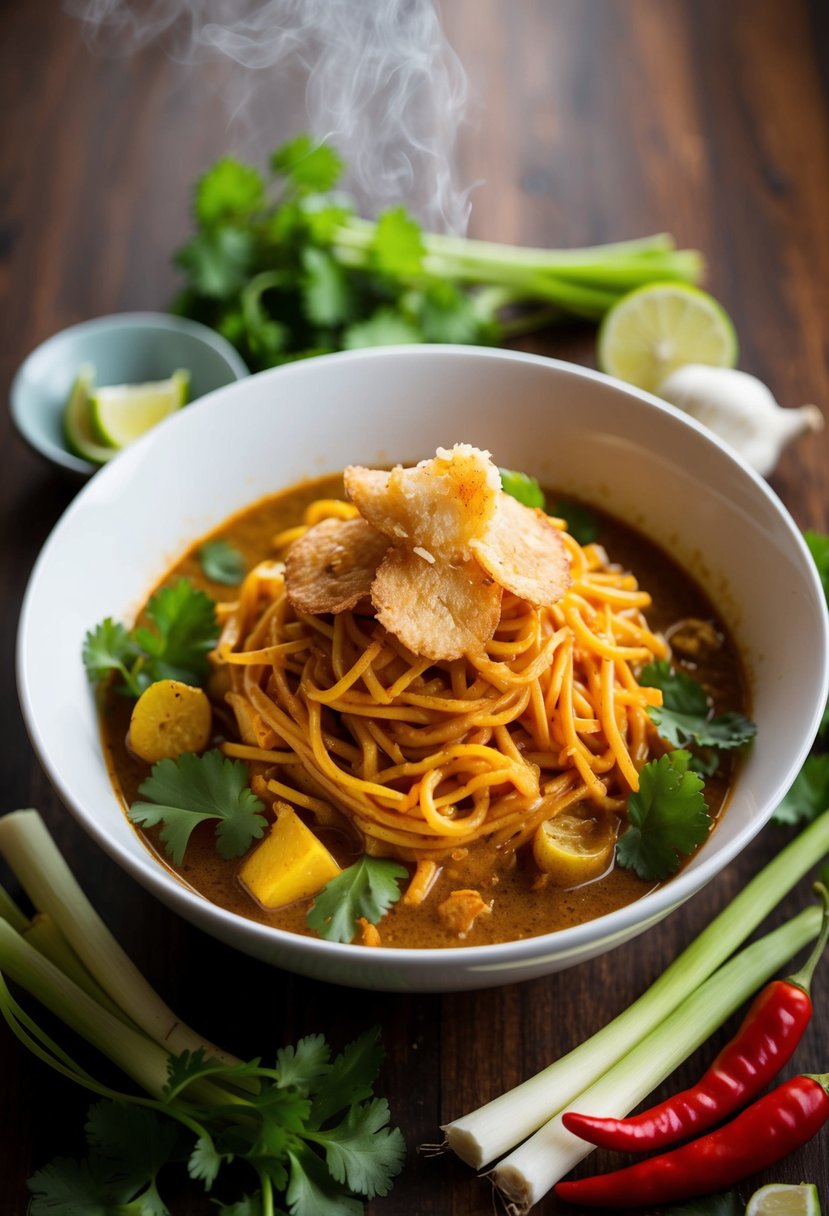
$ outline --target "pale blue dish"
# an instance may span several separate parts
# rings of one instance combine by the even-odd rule
[[[248,375],[247,366],[230,343],[212,329],[193,321],[161,313],[142,312],[111,315],[83,322],[61,331],[38,346],[21,365],[11,386],[10,401],[12,418],[23,439],[43,457],[79,479],[88,477],[100,467],[71,453],[65,443],[62,424],[63,411],[78,370],[84,364],[94,364],[98,384],[138,383],[168,378],[177,367],[190,371],[190,400],[194,400]]]

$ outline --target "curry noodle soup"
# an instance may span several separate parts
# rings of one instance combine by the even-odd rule
[[[166,576],[161,587],[186,579],[216,601],[218,641],[209,658],[207,747],[244,766],[269,828],[239,857],[217,852],[216,822],[202,822],[191,832],[181,864],[174,864],[157,825],[141,831],[150,849],[190,887],[233,913],[296,933],[316,935],[307,920],[314,893],[273,908],[262,903],[262,867],[250,864],[277,819],[293,823],[286,848],[319,846],[302,873],[317,873],[317,887],[364,856],[397,862],[398,899],[382,914],[354,919],[354,942],[395,947],[471,946],[530,937],[582,923],[639,899],[661,881],[617,864],[615,843],[626,827],[626,801],[644,764],[674,752],[674,744],[660,736],[649,712],[662,703],[660,690],[638,682],[643,666],[660,662],[693,677],[704,689],[711,716],[746,711],[746,690],[738,652],[715,609],[688,573],[636,530],[590,508],[595,537],[576,541],[564,520],[518,502],[495,484],[487,455],[462,445],[410,470],[348,470],[342,475],[301,484],[254,504],[212,534],[241,559],[238,582],[205,564],[203,537]],[[153,766],[130,746],[130,719],[136,703],[109,681],[100,698],[104,745],[112,779],[127,810],[136,802]],[[706,767],[704,797],[713,827],[723,810],[738,761],[736,750],[698,753]]]

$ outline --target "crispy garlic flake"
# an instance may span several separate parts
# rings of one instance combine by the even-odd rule
[[[525,506],[503,492],[498,499],[495,513],[483,537],[472,541],[471,548],[478,562],[500,586],[536,607],[554,603],[565,593],[571,581],[569,559],[559,531],[541,510]]]
[[[376,609],[377,620],[415,654],[435,661],[456,659],[467,653],[479,653],[492,636],[500,618],[501,590],[476,562],[472,561],[454,566],[444,562],[430,563],[403,545],[390,548],[379,568],[372,589],[372,601]]]
[[[286,593],[293,607],[300,612],[312,614],[340,612],[354,608],[365,598],[369,597],[377,569],[389,547],[388,538],[375,530],[365,519],[357,517],[349,520],[327,519],[312,527],[292,545],[287,555],[285,565]]]
[[[470,559],[470,541],[482,536],[494,513],[497,499],[501,492],[500,474],[487,453],[467,444],[458,444],[450,450],[439,449],[435,457],[410,468],[396,467],[388,474],[354,465],[346,469],[344,477],[347,494],[365,519],[394,542],[420,548],[437,560],[461,561]]]
[[[499,621],[502,590],[507,590],[536,607],[556,602],[570,585],[569,560],[560,532],[541,511],[526,507],[501,491],[500,475],[487,452],[462,443],[410,468],[396,466],[390,473],[352,465],[343,473],[347,493],[361,517],[347,521],[330,519],[312,528],[291,547],[286,562],[286,588],[294,608],[307,613],[338,612],[355,607],[370,594],[379,622],[414,653],[438,662],[481,651],[493,635]]]

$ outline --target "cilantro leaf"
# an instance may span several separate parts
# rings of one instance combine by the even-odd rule
[[[227,300],[242,288],[254,267],[256,244],[251,233],[229,225],[225,225],[213,230],[200,232],[178,251],[175,257],[176,264],[188,274],[191,287],[201,295],[211,300]]]
[[[405,1145],[399,1129],[388,1127],[390,1115],[387,1101],[381,1097],[361,1105],[353,1104],[340,1124],[315,1137],[324,1148],[329,1173],[335,1181],[346,1185],[353,1191],[371,1198],[388,1194],[394,1178],[401,1168],[405,1154]]]
[[[318,1034],[304,1037],[294,1046],[285,1046],[277,1050],[277,1065],[280,1086],[294,1085],[305,1091],[311,1090],[330,1069],[330,1050],[323,1035]]]
[[[390,307],[377,309],[369,319],[349,325],[345,330],[342,337],[342,349],[359,349],[363,347],[402,344],[415,344],[421,342],[421,335],[415,326]]]
[[[600,533],[599,521],[590,509],[582,504],[563,499],[559,499],[550,513],[557,517],[565,520],[569,534],[581,545],[587,545],[593,543],[598,537]]]
[[[640,790],[628,796],[628,826],[617,843],[617,860],[623,867],[632,869],[644,880],[658,881],[677,871],[681,857],[689,855],[706,837],[712,823],[702,794],[703,780],[689,768],[690,754],[679,749],[645,765],[640,772]]]
[[[190,1177],[203,1183],[205,1190],[210,1190],[217,1177],[223,1161],[223,1156],[217,1152],[212,1140],[206,1136],[199,1136],[188,1160],[187,1169]]]
[[[199,823],[214,819],[219,821],[216,829],[217,849],[222,858],[240,857],[255,839],[262,837],[267,825],[263,805],[248,787],[248,771],[243,761],[226,759],[217,748],[200,755],[186,753],[175,759],[164,759],[153,765],[150,776],[139,787],[139,794],[150,801],[133,803],[128,812],[131,821],[147,828],[163,823],[160,838],[175,864],[181,865],[192,832]]]
[[[85,1130],[88,1143],[95,1158],[106,1163],[108,1177],[132,1194],[154,1182],[159,1170],[174,1154],[179,1136],[177,1125],[171,1119],[162,1119],[151,1110],[121,1102],[105,1100],[94,1104],[88,1110]]]
[[[489,344],[496,339],[491,320],[482,314],[476,301],[449,282],[442,280],[419,293],[412,293],[407,297],[415,306],[414,312],[425,342],[465,344]]]
[[[216,1211],[216,1216],[263,1216],[261,1199],[260,1194],[250,1196],[246,1195],[240,1200],[229,1205],[219,1204]]]
[[[398,881],[408,876],[408,871],[398,863],[365,855],[326,884],[315,900],[307,915],[307,924],[327,940],[351,942],[356,932],[357,917],[363,917],[375,925],[401,894]]]
[[[214,601],[202,591],[197,589],[186,579],[182,578],[171,586],[161,588],[148,602],[146,613],[155,629],[139,626],[133,632],[134,639],[148,657],[148,668],[152,679],[173,678],[189,684],[200,684],[209,670],[206,655],[215,646],[218,635]]]
[[[106,1100],[90,1106],[86,1127],[89,1154],[86,1160],[56,1159],[29,1179],[28,1186],[33,1196],[29,1211],[35,1216],[115,1216],[128,1211],[135,1216],[169,1216],[169,1211],[155,1186],[158,1171],[174,1156],[179,1137],[178,1128],[172,1120],[162,1119],[153,1111],[123,1102]]]
[[[324,327],[340,325],[350,320],[354,314],[353,294],[343,268],[325,251],[312,246],[304,249],[302,259],[305,275],[303,286],[303,301],[306,314],[315,325]]]
[[[501,488],[509,495],[525,506],[545,509],[545,497],[538,480],[524,473],[502,468],[500,468]]]
[[[108,617],[86,634],[82,649],[82,657],[89,681],[99,682],[115,671],[121,675],[125,690],[137,697],[142,689],[136,680],[132,667],[141,653],[139,648],[125,627]]]
[[[62,1158],[57,1158],[28,1179],[28,1188],[33,1197],[29,1209],[32,1216],[115,1216],[120,1200],[113,1197],[110,1189],[104,1181],[94,1175],[89,1162]]]
[[[212,227],[233,220],[248,220],[263,207],[265,200],[265,184],[258,170],[231,157],[225,157],[218,160],[198,181],[195,197],[195,212],[197,222],[203,227]]]
[[[808,757],[794,781],[772,816],[772,822],[778,825],[803,825],[809,823],[820,815],[829,805],[829,754],[813,754]]]
[[[396,207],[381,214],[377,220],[372,248],[372,261],[380,272],[394,278],[414,278],[421,272],[424,253],[422,234],[419,226],[403,207]]]
[[[711,718],[708,699],[701,685],[685,673],[672,669],[666,660],[657,660],[643,668],[639,675],[640,684],[661,689],[663,694],[663,706],[649,708],[649,715],[660,735],[674,746],[682,748],[690,744],[700,747],[712,747],[726,750],[745,746],[756,735],[756,725],[744,715],[733,711]]]
[[[205,576],[215,582],[225,585],[234,586],[242,582],[246,567],[244,556],[235,546],[226,540],[220,538],[207,541],[201,545],[198,551],[198,557]]]
[[[322,193],[331,190],[338,180],[343,168],[343,163],[337,154],[329,145],[314,143],[308,134],[301,134],[283,145],[271,155],[271,168],[276,174],[287,177],[295,188]]]
[[[379,1030],[375,1027],[348,1044],[332,1063],[317,1085],[312,1111],[313,1125],[318,1127],[353,1103],[364,1101],[372,1096],[372,1089],[383,1060],[383,1052],[379,1039]]]
[[[361,1200],[349,1195],[333,1182],[322,1160],[305,1145],[299,1145],[288,1154],[291,1168],[286,1196],[292,1216],[363,1216],[363,1205]]]

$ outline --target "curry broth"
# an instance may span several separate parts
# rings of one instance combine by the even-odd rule
[[[411,909],[398,902],[380,922],[383,946],[434,947],[483,944],[526,938],[582,923],[638,900],[655,885],[618,866],[599,879],[566,891],[549,884],[532,890],[538,874],[531,860],[508,855],[482,840],[459,862],[448,860],[424,904]],[[716,712],[747,709],[745,687],[738,652],[708,599],[690,576],[656,545],[617,520],[593,510],[602,525],[598,539],[614,562],[634,572],[641,586],[654,597],[646,615],[656,631],[667,631],[678,622],[691,619],[706,622],[718,644],[689,657],[689,669],[711,695]],[[183,865],[174,868],[157,844],[157,829],[140,833],[161,862],[207,899],[244,917],[311,937],[305,922],[308,901],[273,911],[262,908],[245,890],[236,877],[239,861],[225,861],[216,853],[212,825],[206,824],[194,831]],[[277,532],[300,523],[305,506],[319,497],[344,497],[341,478],[327,478],[307,483],[265,499],[231,519],[210,537],[229,541],[244,554],[247,568],[272,554],[271,539]],[[125,746],[132,703],[110,692],[103,705],[102,729],[106,758],[116,788],[126,807],[138,798],[138,787],[149,774],[150,765],[136,759]],[[492,915],[479,917],[465,940],[450,932],[437,915],[437,905],[458,887],[477,888],[492,907]],[[165,583],[185,576],[218,601],[235,599],[237,589],[207,580],[198,559],[198,544],[168,573]],[[724,808],[732,772],[720,772],[706,779],[705,797],[715,819]],[[354,843],[341,833],[328,833],[323,839],[342,866],[357,860]],[[233,717],[218,710],[214,743],[232,735]]]

